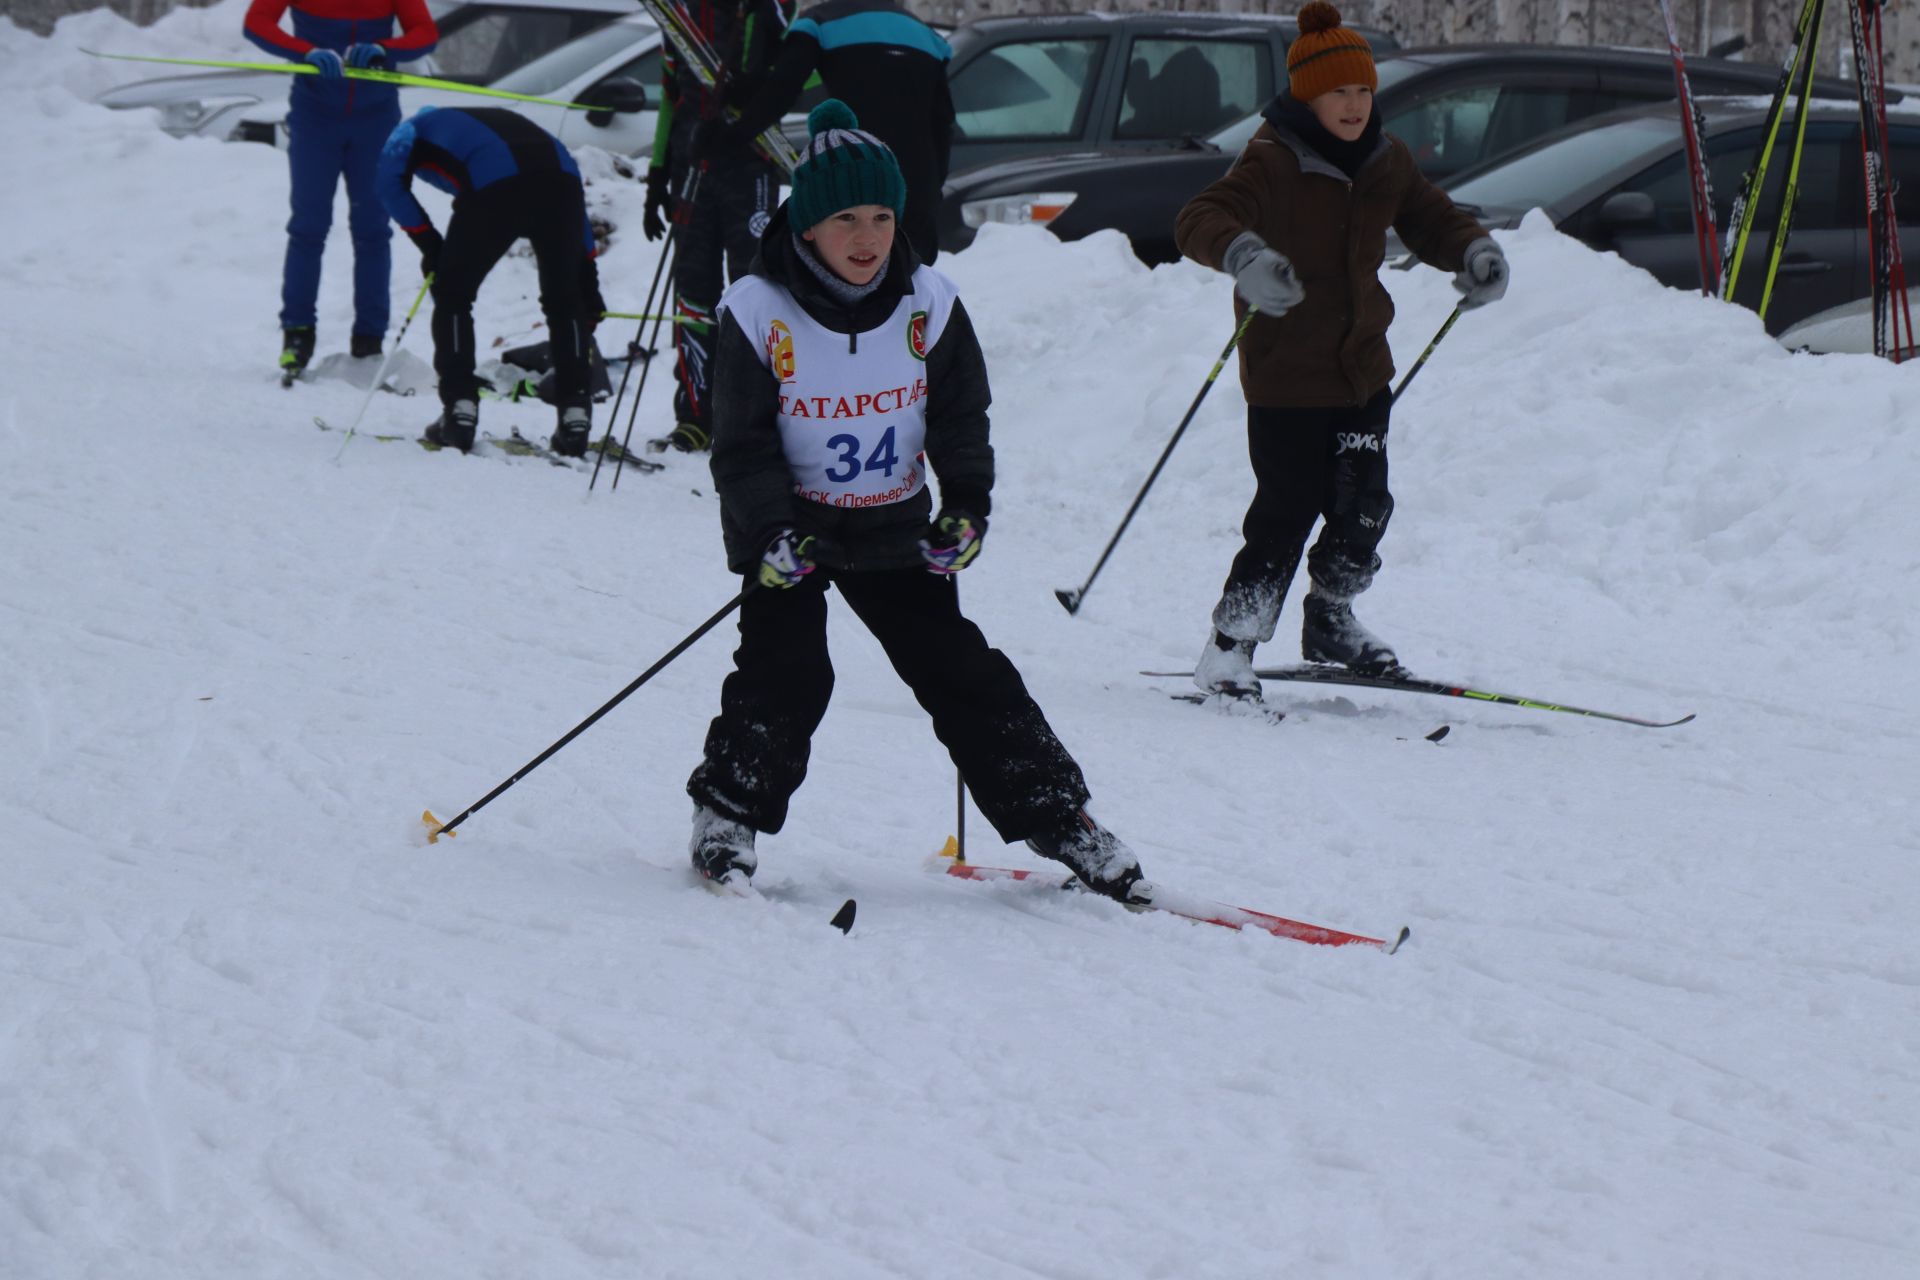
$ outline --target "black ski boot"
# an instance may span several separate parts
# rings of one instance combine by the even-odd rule
[[[757,855],[754,848],[755,830],[701,804],[695,808],[689,849],[692,866],[704,879],[723,885],[743,885],[750,881],[757,868]]]
[[[1196,687],[1209,694],[1219,694],[1236,699],[1260,701],[1262,696],[1261,685],[1253,670],[1252,657],[1256,642],[1249,640],[1236,640],[1215,629],[1197,662],[1192,678]]]
[[[571,406],[561,410],[556,428],[551,438],[551,452],[564,457],[583,458],[588,450],[590,432],[590,415],[587,407]]]
[[[283,349],[279,358],[283,386],[290,387],[310,363],[315,349],[316,331],[313,326],[283,328]]]
[[[669,448],[686,453],[704,452],[711,447],[711,438],[708,432],[698,424],[681,422],[667,436],[649,441],[649,452],[663,452]]]
[[[1343,666],[1360,673],[1377,675],[1399,670],[1397,657],[1391,648],[1375,636],[1353,616],[1350,599],[1338,599],[1312,590],[1303,602],[1302,656],[1306,661]]]
[[[427,443],[446,448],[454,448],[463,453],[470,453],[474,445],[477,428],[477,403],[471,400],[459,400],[444,407],[442,417],[426,429],[425,438]]]
[[[1149,903],[1152,886],[1144,881],[1137,857],[1119,838],[1102,826],[1082,809],[1076,811],[1064,826],[1028,839],[1026,843],[1036,854],[1065,864],[1088,889],[1123,903],[1144,904]]]
[[[357,359],[382,356],[383,352],[383,339],[381,335],[372,335],[356,333],[351,336],[350,355]]]

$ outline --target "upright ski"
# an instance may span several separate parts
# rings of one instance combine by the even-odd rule
[[[1881,0],[1848,0],[1849,20],[1860,106],[1872,307],[1872,335],[1875,355],[1897,359],[1916,343],[1907,297],[1904,269],[1895,212],[1895,196],[1890,177],[1880,16]],[[1903,319],[1906,338],[1900,340]]]
[[[1714,210],[1704,148],[1704,118],[1692,94],[1676,24],[1669,0],[1660,0],[1670,52],[1673,60],[1678,98],[1691,182],[1691,203],[1703,294],[1712,297],[1718,290],[1721,271],[1720,249],[1714,225]]]

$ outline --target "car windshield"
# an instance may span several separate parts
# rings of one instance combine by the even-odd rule
[[[1207,138],[1207,142],[1225,152],[1236,153],[1244,148],[1263,121],[1264,103],[1262,110],[1226,126]],[[1424,64],[1415,59],[1387,58],[1376,64],[1379,84],[1376,94],[1387,90],[1424,68]]]
[[[1453,200],[1487,209],[1520,209],[1555,203],[1589,183],[1636,168],[1636,162],[1651,159],[1668,149],[1678,140],[1679,128],[1676,116],[1665,115],[1634,117],[1568,134],[1472,174],[1447,189]]]
[[[539,96],[554,93],[608,60],[620,56],[623,51],[636,50],[655,35],[655,29],[650,23],[623,21],[599,28],[547,53],[496,81],[492,87],[510,92]]]

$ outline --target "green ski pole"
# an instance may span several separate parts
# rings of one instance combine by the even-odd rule
[[[442,79],[376,69],[344,67],[341,74],[348,78],[400,86],[427,88],[582,111],[596,109],[589,105],[527,95]],[[108,53],[83,48],[84,53],[100,58],[175,65],[209,67],[293,75],[321,75],[317,67],[302,63],[277,62],[273,63],[210,59],[178,58]]]
[[[371,403],[374,396],[380,389],[393,356],[398,353],[408,328],[427,295],[434,277],[429,274],[423,282],[420,290],[390,348],[382,360],[378,370],[343,440],[334,460],[338,464]]]

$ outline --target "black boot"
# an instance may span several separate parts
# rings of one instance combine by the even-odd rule
[[[590,415],[587,407],[571,406],[561,410],[558,422],[551,440],[551,451],[559,456],[579,458],[584,457],[588,448],[590,433]]]
[[[477,404],[471,400],[460,400],[444,407],[441,418],[426,429],[425,438],[428,443],[447,448],[455,448],[464,453],[470,453],[475,443],[477,427]]]
[[[1383,674],[1399,668],[1395,652],[1353,617],[1350,599],[1335,599],[1316,590],[1309,593],[1303,603],[1302,655],[1307,661],[1339,665],[1364,674]]]
[[[754,848],[755,834],[753,829],[701,804],[695,810],[689,847],[692,866],[705,879],[723,884],[749,881],[757,868],[757,855]]]
[[[283,382],[290,385],[309,364],[315,349],[316,331],[313,325],[283,328],[283,348],[279,360]]]
[[[1066,864],[1081,882],[1093,891],[1123,902],[1146,902],[1150,899],[1151,885],[1143,881],[1138,859],[1128,847],[1083,810],[1077,810],[1063,826],[1026,840],[1029,848],[1039,855]]]
[[[380,357],[382,353],[383,340],[381,335],[373,335],[356,333],[351,336],[350,354],[354,358]]]

